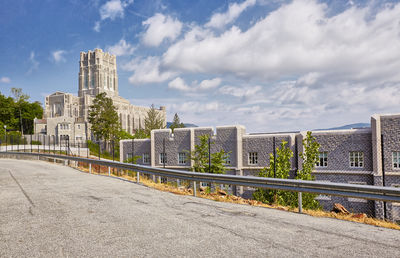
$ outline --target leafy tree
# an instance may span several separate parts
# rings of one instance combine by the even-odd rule
[[[175,113],[172,124],[171,124],[169,128],[173,130],[172,131],[176,128],[184,128],[185,126],[184,124],[180,122],[180,119],[177,113]]]
[[[153,103],[147,113],[146,117],[144,121],[145,128],[144,130],[146,135],[150,135],[152,129],[161,129],[165,128],[163,119],[159,113],[155,108],[154,104]]]
[[[189,158],[194,161],[194,165],[192,170],[196,172],[209,172],[219,174],[225,174],[225,166],[229,153],[225,152],[222,148],[219,152],[211,153],[211,171],[209,164],[209,149],[208,144],[210,136],[208,135],[203,135],[199,137],[200,143],[197,145],[195,145],[195,149],[193,152],[189,152]],[[210,144],[215,144],[215,143],[210,141]]]
[[[0,93],[0,125],[2,130],[0,130],[0,135],[4,135],[4,125],[7,125],[7,129],[22,131],[27,134],[33,134],[33,124],[34,117],[41,118],[43,114],[43,109],[40,102],[32,102],[32,103],[28,101],[29,97],[28,95],[24,94],[20,88],[13,88],[12,93],[15,98],[10,97],[6,97]]]
[[[319,157],[319,149],[320,145],[310,131],[308,131],[305,139],[302,141],[304,152],[299,154],[300,158],[303,160],[302,165],[302,169],[297,173],[296,179],[307,180],[315,180],[315,178],[312,174]],[[302,193],[302,199],[303,207],[310,209],[316,209],[320,208],[319,202],[315,198],[319,195],[310,193]],[[294,199],[297,204],[297,194]]]
[[[303,162],[302,170],[298,172],[296,179],[305,180],[315,180],[314,176],[311,174],[315,166],[319,154],[318,150],[320,145],[317,143],[316,138],[311,135],[311,132],[307,132],[306,138],[302,141],[304,152],[299,154],[300,158],[302,158]],[[297,192],[293,192],[278,190],[277,191],[264,189],[260,188],[253,193],[253,197],[257,200],[268,203],[273,203],[275,202],[281,205],[294,207],[298,207],[298,197]],[[277,148],[276,167],[276,178],[286,179],[289,177],[290,167],[290,159],[293,155],[292,151],[286,147],[287,142],[283,141],[280,148]],[[303,208],[310,209],[319,209],[320,205],[315,198],[318,194],[304,193],[302,195],[302,202]],[[266,177],[273,177],[274,173],[274,166],[273,155],[270,153],[270,167],[260,171],[259,176]]]
[[[271,152],[269,158],[270,162],[270,166],[263,169],[259,172],[259,177],[274,177],[274,169],[276,165],[276,178],[286,179],[288,178],[291,167],[290,159],[293,157],[293,153],[290,148],[286,147],[288,142],[282,140],[280,147],[276,147],[276,162],[274,161],[274,157]],[[259,188],[253,194],[254,199],[267,203],[272,203],[276,202],[281,205],[286,205],[291,198],[291,193],[286,191],[278,190],[271,190],[267,189]]]
[[[105,93],[99,93],[93,101],[93,105],[90,106],[89,111],[89,116],[88,118],[91,125],[91,129],[96,138],[108,141],[113,139],[117,139],[120,133],[120,124],[118,114],[111,98],[107,97]]]
[[[11,91],[14,96],[16,103],[17,109],[15,110],[16,112],[15,117],[19,117],[18,118],[20,125],[20,130],[23,135],[23,133],[22,118],[21,105],[29,99],[29,96],[23,93],[21,88],[11,88]]]

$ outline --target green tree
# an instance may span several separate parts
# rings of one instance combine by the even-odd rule
[[[144,121],[144,125],[145,127],[144,132],[146,135],[150,135],[152,129],[161,129],[165,128],[164,124],[164,120],[159,113],[155,108],[155,107],[153,103],[148,111]]]
[[[102,140],[107,141],[117,139],[120,133],[121,127],[116,109],[111,98],[107,97],[105,93],[99,93],[95,98],[92,104],[89,109],[89,116],[88,118],[91,125],[91,129],[95,137]]]
[[[319,149],[320,145],[310,131],[308,131],[305,139],[302,141],[304,152],[299,154],[299,155],[302,160],[302,169],[297,173],[296,179],[305,180],[315,180],[315,178],[312,174],[319,157]],[[307,209],[319,209],[320,205],[318,201],[314,199],[319,195],[310,193],[302,193],[302,199],[303,207]],[[294,199],[294,202],[297,203],[297,194]]]
[[[313,180],[315,179],[312,173],[319,155],[318,149],[320,145],[317,142],[315,138],[311,134],[311,132],[307,132],[306,138],[302,141],[304,152],[299,154],[300,157],[303,161],[302,169],[297,174],[296,179],[303,180]],[[257,200],[267,203],[276,203],[281,205],[294,207],[298,207],[298,196],[297,192],[293,192],[278,190],[277,191],[264,189],[260,188],[253,193],[253,197]],[[280,178],[285,179],[289,178],[290,166],[290,159],[293,155],[292,151],[286,147],[287,142],[283,141],[280,148],[277,148],[276,167],[276,178]],[[302,204],[304,209],[319,209],[320,205],[315,198],[318,194],[304,193],[302,195]],[[270,167],[260,171],[259,176],[266,177],[274,177],[274,166],[273,155],[270,153]]]
[[[29,98],[29,96],[23,93],[21,88],[11,88],[11,91],[14,96],[14,98],[16,102],[15,117],[18,118],[19,122],[19,127],[22,134],[24,133],[22,123],[22,115],[21,108],[22,104],[28,100]]]
[[[176,128],[184,128],[185,126],[184,124],[180,122],[180,119],[177,113],[175,113],[172,124],[171,124],[169,128],[173,130],[172,131]]]
[[[21,89],[17,88],[13,88],[12,93],[15,98],[10,97],[6,97],[0,93],[0,125],[2,130],[0,130],[0,135],[4,135],[4,125],[6,125],[8,129],[22,131],[26,134],[32,134],[34,126],[33,125],[33,121],[35,117],[40,118],[43,116],[43,108],[39,102],[28,102],[29,96],[23,93]]]
[[[209,148],[208,144],[210,135],[203,135],[199,137],[200,143],[195,146],[195,150],[189,153],[189,158],[194,161],[194,165],[192,170],[196,172],[209,172],[217,174],[225,174],[225,167],[226,161],[230,154],[221,149],[219,152],[211,153],[211,170],[209,164]],[[214,144],[216,143],[210,140],[210,144]]]
[[[289,178],[289,174],[291,167],[290,159],[293,157],[293,153],[290,148],[286,146],[288,142],[282,140],[280,147],[276,147],[276,162],[274,161],[274,157],[272,153],[269,155],[270,165],[268,168],[266,167],[259,172],[259,177],[274,177],[274,169],[276,166],[276,178],[285,179]],[[275,203],[282,205],[287,205],[289,201],[292,197],[290,192],[279,190],[271,190],[262,188],[258,188],[253,194],[253,198],[259,201],[267,203]]]

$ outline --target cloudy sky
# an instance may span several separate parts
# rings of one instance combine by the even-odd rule
[[[286,131],[333,127],[356,122],[369,122],[372,113],[400,113],[400,1],[302,0],[295,1],[275,0],[203,0],[199,1],[173,0],[92,0],[46,1],[0,0],[0,92],[9,96],[11,87],[20,87],[34,99],[42,102],[45,96],[57,90],[78,94],[79,52],[101,48],[117,55],[120,95],[137,105],[163,105],[167,107],[167,119],[171,121],[174,113],[178,113],[182,121],[204,126],[241,124],[246,126],[248,132]]]

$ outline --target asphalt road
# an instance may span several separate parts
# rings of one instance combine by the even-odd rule
[[[152,256],[163,257],[178,256],[201,257],[215,256],[232,257],[310,257],[400,257],[400,231],[326,218],[319,218],[272,209],[216,202],[190,196],[181,196],[159,191],[140,185],[113,178],[87,174],[68,167],[39,161],[31,161],[0,159],[0,257],[44,256],[59,257],[101,256],[105,257],[134,256]]]

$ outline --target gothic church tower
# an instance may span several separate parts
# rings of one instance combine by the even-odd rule
[[[82,52],[80,54],[80,60],[79,64],[80,68],[79,73],[79,91],[78,93],[79,97],[83,97],[84,95],[88,95],[95,96],[100,93],[106,92],[109,97],[118,97],[118,78],[116,66],[116,56],[108,53],[104,53],[101,49],[95,49],[94,51]]]

